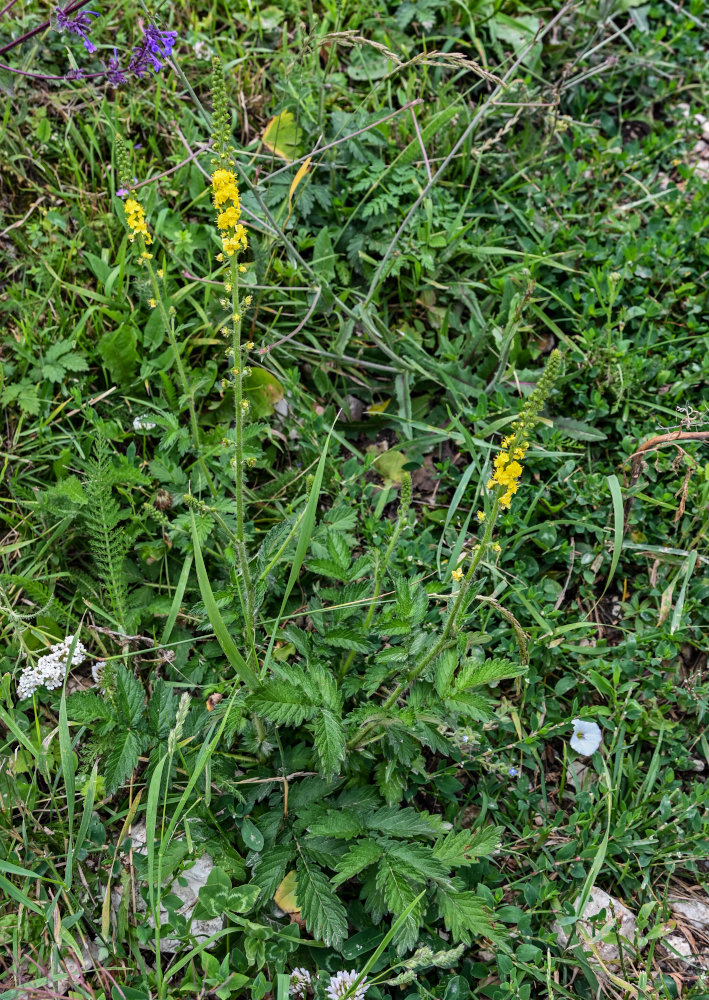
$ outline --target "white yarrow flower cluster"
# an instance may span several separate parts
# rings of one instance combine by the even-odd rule
[[[50,647],[50,652],[40,657],[35,666],[25,668],[20,677],[17,684],[17,692],[20,699],[29,698],[39,687],[44,686],[50,690],[60,687],[63,682],[69,658],[69,653],[75,636],[67,636],[64,640]],[[81,665],[85,660],[87,651],[81,641],[77,639],[71,658],[71,665],[76,666]]]
[[[297,967],[290,972],[289,995],[298,999],[296,1000],[304,1000],[308,989],[311,985],[312,979],[310,972],[301,967]]]
[[[602,732],[599,726],[596,722],[576,719],[573,722],[574,731],[569,741],[571,748],[577,752],[585,756],[591,756],[600,746],[602,739]]]
[[[359,974],[353,970],[351,971],[342,971],[331,977],[326,993],[330,1000],[341,1000],[347,993],[357,979]],[[368,989],[365,977],[351,996],[350,1000],[363,1000]]]

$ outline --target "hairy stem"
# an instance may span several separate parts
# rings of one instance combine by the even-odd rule
[[[244,519],[245,502],[244,496],[244,426],[246,411],[248,404],[244,397],[243,387],[244,367],[242,360],[241,335],[242,320],[239,290],[239,271],[236,254],[230,258],[230,272],[232,303],[232,346],[234,366],[235,448],[234,466],[236,509],[236,543],[241,571],[245,586],[245,614],[248,640],[253,660],[255,658],[254,641],[255,635],[253,579],[251,574],[245,538]]]

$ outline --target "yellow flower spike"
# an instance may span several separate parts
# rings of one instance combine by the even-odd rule
[[[129,238],[132,243],[136,236],[142,236],[146,245],[152,244],[152,237],[148,230],[145,220],[145,213],[141,204],[134,198],[128,198],[124,205],[126,220],[128,226],[131,231]]]

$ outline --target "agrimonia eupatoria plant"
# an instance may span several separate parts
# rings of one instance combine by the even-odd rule
[[[242,341],[242,322],[251,299],[240,294],[240,278],[247,270],[248,235],[241,221],[238,168],[231,146],[230,120],[221,65],[214,61],[211,194],[221,249],[217,255],[229,319],[221,331],[228,343],[228,368],[221,385],[233,393],[234,528],[224,522],[216,505],[189,492],[195,565],[205,615],[225,654],[224,678],[210,707],[208,740],[197,763],[220,790],[237,825],[236,841],[250,875],[249,920],[226,912],[256,968],[266,963],[265,947],[244,928],[260,909],[271,920],[271,900],[289,886],[305,931],[327,946],[339,950],[348,936],[348,904],[355,902],[374,924],[387,923],[399,955],[415,948],[425,927],[446,929],[453,944],[469,944],[476,935],[501,940],[473,873],[480,858],[497,849],[500,833],[494,825],[458,831],[418,795],[426,786],[431,762],[467,771],[482,726],[495,722],[495,706],[485,687],[523,673],[528,659],[523,631],[511,614],[485,593],[487,559],[502,546],[494,537],[500,513],[513,505],[533,429],[561,367],[560,355],[555,351],[496,457],[487,485],[489,501],[477,516],[479,534],[451,575],[451,592],[442,597],[418,575],[405,575],[400,549],[413,525],[411,479],[404,475],[397,517],[387,525],[381,550],[359,549],[355,513],[340,501],[317,521],[327,459],[327,441],[300,509],[268,532],[256,553],[248,546],[245,441],[250,406],[245,386],[253,344]],[[182,361],[163,267],[154,269],[155,245],[143,205],[131,187],[126,150],[119,137],[117,147],[126,225],[153,294],[148,304],[159,311],[172,347],[190,422],[193,453],[203,472],[202,486],[214,493],[214,485],[204,459],[195,396]],[[519,656],[485,656],[482,633],[471,629],[473,618],[485,600],[509,622],[519,642]],[[205,558],[196,525],[200,517],[212,518],[228,538],[223,558]],[[214,599],[213,581],[230,580],[231,607]],[[231,756],[236,750],[248,777],[236,780]],[[217,888],[207,886],[200,898],[208,912]],[[306,602],[307,627],[293,620]],[[159,782],[166,755],[154,767]],[[288,603],[297,580],[298,601]],[[170,821],[168,841],[180,815]]]

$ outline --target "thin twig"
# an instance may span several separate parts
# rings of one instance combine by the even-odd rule
[[[9,232],[14,229],[22,226],[39,204],[45,201],[45,196],[40,196],[30,207],[25,216],[20,220],[10,225],[0,234],[0,238],[4,237]]]
[[[319,287],[313,290],[317,293],[306,315],[298,326],[289,334],[274,343],[260,349],[259,353],[264,354],[269,352],[274,348],[284,343],[300,332],[303,328],[314,311],[321,295],[322,289]]]

